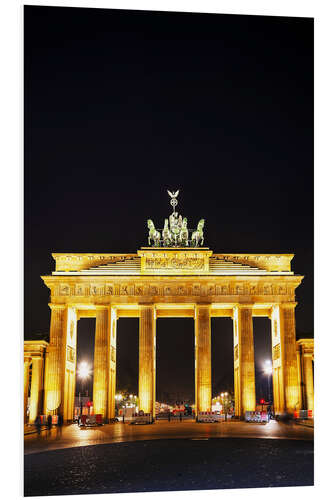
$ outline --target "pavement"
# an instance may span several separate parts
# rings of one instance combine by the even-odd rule
[[[272,420],[267,424],[248,423],[239,421],[232,421],[220,423],[197,423],[193,421],[174,422],[158,421],[151,425],[134,425],[119,423],[105,425],[100,427],[80,428],[75,424],[64,426],[61,435],[57,434],[57,429],[53,428],[49,437],[47,430],[42,431],[40,437],[36,433],[24,435],[24,451],[25,455],[66,448],[82,447],[106,444],[153,440],[235,438],[258,439],[300,440],[313,441],[313,428],[292,423],[288,424]]]
[[[206,432],[203,424],[202,431],[211,437],[180,439],[156,439],[73,447],[28,454],[24,458],[24,496],[32,496],[70,494],[170,491],[286,486],[312,486],[314,481],[313,476],[313,440],[281,439],[235,438],[221,439],[212,437],[213,431]],[[231,424],[229,429],[235,429],[239,426]],[[185,427],[190,430],[191,425]]]

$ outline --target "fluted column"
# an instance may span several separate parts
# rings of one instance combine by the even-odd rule
[[[45,392],[44,403],[44,413],[48,414],[58,412],[63,413],[64,397],[64,384],[65,366],[66,344],[65,338],[67,322],[67,316],[66,305],[49,304],[51,309],[50,342],[46,354]]]
[[[26,423],[27,419],[27,407],[28,397],[29,379],[29,371],[30,363],[31,361],[29,357],[24,357],[24,423]]]
[[[314,394],[313,373],[312,358],[312,354],[303,353],[304,359],[303,363],[304,369],[304,382],[305,386],[306,404],[306,409],[313,411],[314,407]]]
[[[211,411],[212,394],[211,379],[211,330],[210,309],[210,305],[197,305],[195,313],[195,398],[196,412],[207,411]]]
[[[247,304],[234,306],[234,313],[233,317],[234,325],[234,376],[235,398],[235,415],[243,417],[246,411],[255,411],[256,404],[255,383],[254,349],[253,334],[252,305]]]
[[[274,305],[272,309],[271,318],[271,328],[272,350],[272,377],[274,410],[275,414],[281,414],[284,412],[285,404],[283,368],[281,350],[281,340],[280,317],[280,309],[279,305]]]
[[[272,345],[273,349],[272,353],[273,363],[273,383],[274,405],[275,413],[291,413],[300,406],[299,395],[300,397],[299,379],[297,365],[296,344],[295,321],[295,302],[274,305],[272,309]]]
[[[32,357],[32,375],[31,382],[30,403],[29,422],[30,424],[34,423],[36,417],[40,412],[41,395],[42,387],[42,373],[43,359],[40,357]]]
[[[152,413],[153,417],[155,416],[155,386],[156,364],[156,318],[155,307],[152,305],[140,305],[139,348],[139,410],[142,410],[147,413]]]
[[[299,349],[297,346],[297,342],[296,345],[296,356],[297,366],[298,386],[298,408],[296,409],[301,409],[303,408],[302,403],[303,398],[302,397],[302,378],[301,359],[301,354]]]
[[[108,394],[109,364],[109,308],[106,306],[96,306],[96,325],[95,338],[94,361],[94,372],[93,395],[93,405],[95,414],[102,414],[105,420],[107,417]]]
[[[109,380],[108,385],[109,389],[108,402],[108,419],[111,419],[115,417],[115,403],[116,381],[116,356],[117,334],[117,313],[116,308],[112,307],[110,313],[110,345],[109,368]]]

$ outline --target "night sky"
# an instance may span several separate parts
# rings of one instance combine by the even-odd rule
[[[151,217],[159,228],[171,211],[166,189],[180,189],[178,211],[189,219],[189,227],[194,227],[200,218],[205,218],[205,244],[215,252],[294,253],[293,271],[306,277],[297,292],[296,324],[298,337],[313,336],[313,19],[228,15],[164,13],[49,7],[24,7],[25,235],[25,339],[35,339],[48,334],[50,315],[48,290],[39,277],[55,270],[51,252],[116,252],[134,253],[147,242],[146,220]],[[157,399],[194,397],[194,323],[192,319],[159,319],[157,323]],[[213,393],[233,389],[232,322],[229,318],[212,319],[212,351]],[[138,357],[138,319],[122,319],[118,321],[117,387],[137,393]],[[261,375],[263,360],[270,357],[270,323],[268,319],[254,318],[257,397],[265,396],[266,382]],[[93,360],[94,320],[85,319],[78,322],[78,360]]]

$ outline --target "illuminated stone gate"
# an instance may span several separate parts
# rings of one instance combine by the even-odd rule
[[[138,317],[140,321],[139,334],[139,406],[143,411],[155,413],[156,342],[156,319],[163,317],[192,317],[195,323],[195,403],[197,411],[208,411],[211,406],[211,317],[231,317],[234,325],[234,374],[236,415],[242,416],[246,410],[254,410],[256,405],[253,333],[252,317],[270,317],[272,325],[272,346],[274,405],[276,414],[300,408],[295,328],[295,290],[303,278],[295,275],[289,268],[293,255],[215,254],[207,248],[156,248],[143,248],[135,254],[53,254],[57,267],[51,276],[41,277],[51,292],[50,304],[51,312],[50,341],[46,355],[44,413],[61,411],[65,419],[72,420],[75,384],[77,321],[85,317],[96,317],[93,397],[95,413],[102,413],[106,419],[113,418],[115,409],[116,359],[116,341],[117,319],[121,317]]]
[[[189,317],[194,319],[195,351],[195,411],[210,411],[212,398],[211,379],[211,317],[229,317],[233,320],[235,412],[237,416],[243,416],[246,410],[254,411],[256,405],[253,330],[253,317],[267,317],[271,319],[272,331],[272,352],[274,407],[276,413],[291,412],[302,407],[300,363],[297,358],[295,327],[295,291],[303,279],[291,271],[292,254],[215,254],[203,244],[204,219],[200,220],[195,231],[187,229],[187,219],[175,212],[178,192],[170,193],[173,212],[165,222],[163,230],[156,230],[152,220],[147,221],[149,232],[148,243],[154,246],[142,247],[136,254],[90,253],[71,254],[63,253],[52,254],[56,264],[55,271],[49,276],[41,276],[50,291],[51,322],[49,343],[45,355],[44,413],[61,412],[67,421],[73,418],[76,369],[77,323],[80,318],[96,317],[93,396],[94,413],[102,413],[106,421],[114,417],[115,409],[117,319],[123,317],[139,317],[139,408],[145,412],[155,414],[156,344],[156,319],[166,317]],[[311,387],[307,394],[310,402]]]

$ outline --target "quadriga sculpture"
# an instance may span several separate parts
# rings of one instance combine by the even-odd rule
[[[151,240],[153,240],[154,244],[154,246],[160,246],[160,242],[161,236],[160,232],[156,230],[153,222],[150,218],[149,220],[148,218],[147,223],[149,230],[148,240],[148,244],[151,245]]]
[[[179,239],[181,227],[181,216],[178,217],[178,214],[179,213],[175,212],[170,215],[169,220],[170,218],[170,229],[172,234],[173,240],[174,245],[177,246],[179,242]]]
[[[182,227],[180,233],[179,240],[180,238],[180,244],[183,246],[188,246],[189,232],[187,228],[187,218],[185,217],[182,222]]]
[[[204,240],[203,233],[203,229],[205,221],[206,220],[202,219],[198,222],[197,230],[192,233],[192,246],[196,246],[195,247],[199,246],[199,240],[202,247]]]
[[[162,233],[163,245],[168,247],[169,246],[172,244],[172,234],[168,226],[168,219],[165,219],[164,226]]]

